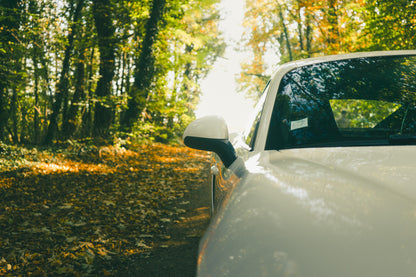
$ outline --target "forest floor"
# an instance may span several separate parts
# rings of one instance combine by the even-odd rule
[[[209,221],[209,156],[202,152],[193,151],[186,148],[156,144],[125,148],[87,146],[73,143],[63,148],[39,150],[0,145],[0,275],[11,276],[172,276],[195,276],[198,243]]]

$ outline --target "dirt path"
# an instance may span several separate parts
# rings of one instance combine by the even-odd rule
[[[166,246],[158,247],[152,251],[138,255],[136,261],[129,265],[126,271],[120,272],[120,276],[154,276],[191,277],[195,276],[199,241],[203,234],[209,222],[210,189],[208,182],[204,183],[197,183],[190,191],[190,192],[184,200],[190,203],[185,206],[187,212],[183,215],[184,219],[180,222],[175,223],[168,226],[167,232],[171,237],[169,241],[166,241]]]
[[[198,243],[209,221],[209,158],[206,154],[185,148],[162,145],[144,145],[131,150],[108,148],[84,148],[44,150],[26,149],[11,147],[0,152],[0,275],[13,276],[52,276],[56,275],[77,276],[195,276]]]

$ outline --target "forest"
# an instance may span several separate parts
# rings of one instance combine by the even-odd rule
[[[209,170],[211,163],[209,154],[186,148],[180,143],[183,130],[194,118],[201,94],[201,82],[224,54],[228,43],[222,33],[220,23],[223,17],[219,0],[0,0],[0,276],[195,276],[198,243],[209,221]],[[240,75],[236,77],[240,92],[256,100],[277,64],[299,59],[341,53],[380,50],[416,49],[416,3],[412,0],[247,0],[243,24],[245,31],[238,44],[238,49],[244,56]]]
[[[225,47],[218,30],[219,11],[216,7],[217,0],[190,1],[150,0],[137,1],[89,0],[73,0],[67,1],[45,0],[40,1],[24,0],[5,0],[0,3],[0,141],[28,144],[50,144],[54,141],[64,141],[70,139],[99,139],[94,141],[112,142],[113,138],[149,139],[166,142],[179,136],[185,126],[192,120],[200,93],[198,81],[205,76]]]

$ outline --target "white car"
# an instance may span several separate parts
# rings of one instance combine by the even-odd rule
[[[215,116],[200,118],[189,125],[184,134],[184,142],[188,147],[215,152],[216,163],[213,167],[213,214],[209,227],[200,243],[197,274],[201,276],[283,276],[350,277],[416,276],[416,51],[371,52],[330,56],[291,62],[280,67],[265,89],[251,128],[244,139],[238,138],[231,142],[225,122],[222,118]]]

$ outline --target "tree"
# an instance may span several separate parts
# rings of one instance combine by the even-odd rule
[[[223,54],[225,49],[225,44],[220,35],[218,27],[218,23],[220,16],[216,6],[217,1],[195,1],[184,7],[181,13],[182,19],[179,24],[170,24],[163,30],[161,35],[167,39],[166,47],[164,52],[169,54],[163,60],[158,61],[158,65],[165,64],[169,66],[165,69],[165,74],[169,79],[169,75],[174,76],[170,86],[167,87],[165,105],[164,111],[161,117],[161,121],[167,122],[166,134],[167,139],[179,136],[183,133],[184,129],[194,118],[194,112],[199,101],[200,92],[199,81],[206,76],[217,58]],[[180,8],[170,9],[169,17],[177,17],[176,13],[171,10],[181,11]],[[167,22],[173,22],[168,19]]]
[[[44,140],[44,144],[50,144],[54,138],[58,125],[57,119],[61,111],[62,103],[63,99],[68,99],[69,74],[70,64],[70,59],[71,55],[74,45],[74,38],[76,33],[78,29],[77,23],[81,15],[81,12],[84,4],[84,0],[78,0],[73,13],[73,18],[71,28],[68,35],[68,43],[65,50],[64,61],[63,59],[62,67],[56,93],[55,94],[55,100],[53,104],[53,110],[51,115],[47,133]]]
[[[75,132],[77,125],[78,107],[81,100],[85,98],[85,71],[86,55],[84,47],[81,47],[78,56],[78,60],[75,71],[74,75],[75,79],[75,90],[71,102],[71,104],[63,120],[62,129],[63,136],[66,138],[70,138],[73,133]]]
[[[365,8],[365,38],[366,38],[363,49],[376,50],[389,50],[410,49],[414,49],[416,45],[416,4],[414,1],[406,0],[397,1],[379,0],[367,0],[367,4]]]
[[[149,19],[146,24],[145,34],[139,58],[136,61],[134,76],[134,83],[132,88],[130,89],[129,94],[128,108],[124,115],[122,125],[128,130],[130,130],[133,124],[138,118],[142,111],[144,110],[149,92],[148,88],[150,87],[155,71],[154,65],[155,61],[155,57],[153,51],[153,47],[159,31],[159,25],[162,20],[166,3],[166,0],[153,0]]]
[[[270,65],[265,62],[265,57],[273,51],[277,57],[276,61],[282,63],[308,57],[357,51],[363,47],[363,26],[365,26],[365,19],[363,11],[365,0],[341,0],[319,1],[290,0],[286,1],[274,0],[257,0],[255,1],[247,1],[247,8],[245,24],[247,31],[244,37],[245,44],[253,54],[251,58],[242,65],[243,71],[239,80],[241,85],[240,90],[247,91],[249,95],[257,97],[270,76]]]
[[[10,91],[13,91],[13,94],[16,99],[16,85],[20,80],[22,71],[20,67],[21,49],[21,44],[19,28],[22,20],[22,4],[20,0],[4,0],[0,2],[0,85],[0,140],[4,135],[4,131],[7,127],[7,124],[11,111],[7,108],[14,104],[9,102]]]
[[[97,33],[100,56],[100,70],[99,68],[100,77],[96,89],[96,95],[99,101],[96,104],[94,122],[94,133],[95,137],[107,138],[109,134],[109,130],[112,119],[112,110],[109,98],[111,94],[112,86],[112,81],[114,76],[115,66],[115,51],[116,43],[114,35],[115,35],[115,29],[113,25],[113,18],[110,0],[93,0],[93,11]]]
[[[37,143],[42,142],[48,144],[55,140],[89,137],[101,137],[106,139],[120,130],[132,131],[139,137],[169,141],[180,135],[181,130],[192,118],[200,94],[199,81],[209,70],[213,62],[220,55],[223,48],[217,25],[219,18],[217,5],[219,0],[136,0],[130,1],[102,0],[67,0],[63,1],[49,0],[1,1],[0,6],[0,33],[0,140],[11,137],[14,142]]]

